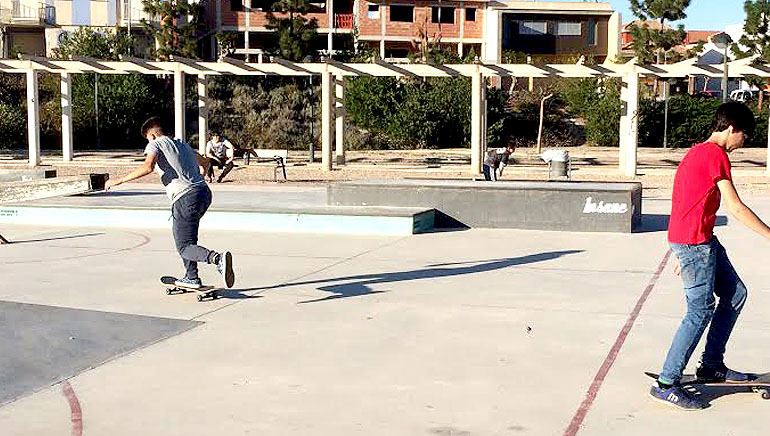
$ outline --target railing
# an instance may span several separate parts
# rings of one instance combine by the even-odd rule
[[[353,19],[353,14],[334,14],[335,21],[334,24],[334,28],[345,29],[352,29],[354,20]]]
[[[0,22],[6,23],[39,24],[55,25],[56,21],[55,12],[55,6],[40,3],[38,7],[30,6],[23,4],[18,0],[11,2],[11,9],[0,8]]]
[[[139,23],[143,19],[149,21],[158,21],[153,16],[146,12],[141,8],[133,7],[127,0],[123,0],[123,3],[121,20],[124,24],[129,22],[129,19],[133,23]],[[134,4],[141,4],[141,0],[133,0]]]
[[[46,24],[51,25],[55,25],[56,21],[56,11],[54,6],[42,4],[39,10],[39,16],[41,21]]]

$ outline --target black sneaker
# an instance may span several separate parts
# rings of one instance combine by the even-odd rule
[[[224,251],[220,256],[219,261],[216,266],[218,271],[222,275],[224,283],[227,288],[231,288],[234,284],[235,280],[235,276],[233,268],[232,255],[229,251]]]
[[[683,389],[681,385],[674,385],[668,388],[662,388],[655,382],[650,389],[650,396],[657,401],[661,402],[680,409],[690,411],[706,409],[710,405],[696,398],[690,393]]]
[[[708,365],[700,362],[696,370],[696,376],[699,380],[712,383],[731,382],[739,383],[753,380],[755,377],[750,374],[740,372],[729,369],[724,363],[717,365]]]

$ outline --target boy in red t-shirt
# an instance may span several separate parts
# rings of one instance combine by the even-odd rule
[[[675,272],[682,277],[687,306],[687,312],[674,337],[658,380],[651,388],[650,395],[655,399],[680,408],[689,410],[706,408],[708,404],[688,393],[679,384],[683,371],[706,328],[710,324],[705,348],[696,372],[698,378],[710,381],[727,381],[740,382],[748,380],[753,376],[726,368],[723,358],[727,342],[747,296],[747,290],[729,260],[724,248],[713,233],[717,210],[723,197],[731,214],[750,229],[770,239],[770,229],[740,199],[732,182],[731,165],[726,154],[742,146],[755,127],[754,115],[747,106],[737,102],[721,104],[714,115],[713,131],[708,140],[692,147],[679,165],[674,181],[671,213],[668,232],[668,240],[677,261]]]

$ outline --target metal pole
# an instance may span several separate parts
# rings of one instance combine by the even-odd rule
[[[99,123],[98,95],[98,73],[95,73],[95,95],[94,99],[95,109],[95,119],[96,141],[96,149],[100,149]]]
[[[727,101],[727,92],[728,72],[728,68],[727,64],[728,58],[727,56],[728,52],[728,44],[726,41],[724,51],[723,69],[722,92],[722,101],[725,102]]]
[[[668,148],[667,143],[667,126],[668,116],[670,85],[667,79],[664,85],[664,121],[663,144],[663,148]]]
[[[314,134],[314,126],[315,122],[314,115],[314,105],[311,98],[310,113],[310,120],[311,118],[310,126],[310,130],[311,136],[310,134],[309,155],[309,163],[313,164],[314,160],[314,143],[315,139]],[[310,92],[313,93],[313,77],[311,74],[309,77],[310,88]]]

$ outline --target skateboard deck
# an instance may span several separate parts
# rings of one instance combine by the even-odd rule
[[[170,276],[163,276],[160,280],[162,284],[166,287],[166,294],[168,295],[184,293],[190,293],[192,292],[197,294],[197,299],[199,302],[205,299],[216,299],[219,297],[218,292],[221,289],[211,286],[205,285],[198,289],[179,286],[176,285],[177,278]]]
[[[766,400],[770,400],[770,373],[763,374],[750,374],[754,377],[750,380],[745,382],[717,382],[699,379],[694,375],[684,375],[680,381],[682,385],[720,386],[741,387],[747,387],[753,392],[761,395],[762,398]],[[655,380],[658,380],[658,374],[653,372],[645,372],[645,375]]]

